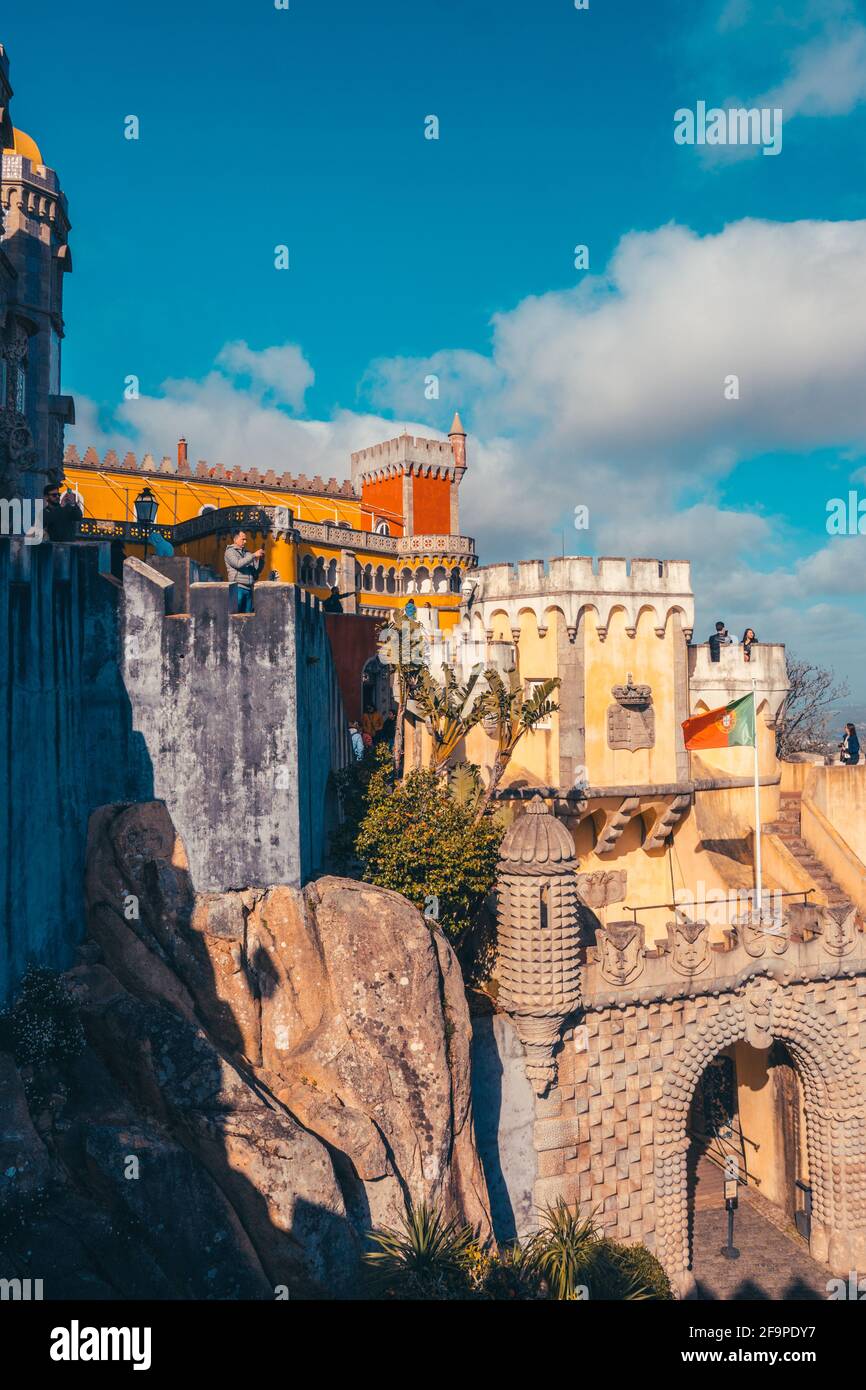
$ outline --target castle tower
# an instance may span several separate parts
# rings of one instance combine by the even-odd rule
[[[405,535],[459,535],[458,489],[466,469],[466,434],[456,413],[447,442],[430,438],[410,436],[407,432],[396,438],[352,454],[352,480],[363,501],[381,513],[385,522],[394,519]]]
[[[60,394],[61,343],[64,335],[63,306],[63,275],[71,269],[67,203],[55,171],[46,165],[36,141],[20,130],[5,131],[0,191],[3,225],[0,250],[11,273],[0,333],[0,382],[3,409],[0,421],[0,491],[24,497],[41,496],[45,483],[62,477],[64,425],[74,421],[73,398]]]
[[[499,1005],[509,1014],[526,1049],[526,1072],[538,1095],[543,1095],[556,1078],[554,1052],[566,1020],[578,1009],[580,998],[578,898],[576,880],[577,863],[572,838],[537,795],[503,838],[497,875],[499,973],[500,981]]]

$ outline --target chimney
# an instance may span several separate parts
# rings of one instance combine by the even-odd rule
[[[178,440],[177,451],[177,461],[179,470],[186,467],[188,460],[188,455],[187,442],[186,438],[182,437]]]

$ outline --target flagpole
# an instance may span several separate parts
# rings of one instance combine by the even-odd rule
[[[762,859],[761,836],[761,816],[759,770],[758,737],[756,688],[756,680],[752,680],[753,708],[754,777],[755,819],[755,898],[758,924],[760,924],[762,909]]]

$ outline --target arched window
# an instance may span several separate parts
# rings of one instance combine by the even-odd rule
[[[406,594],[414,592],[414,579],[412,570],[406,567],[401,571],[399,592]]]
[[[320,556],[316,558],[314,586],[318,588],[324,588],[326,583],[324,558]]]
[[[414,586],[415,592],[422,593],[427,593],[431,592],[431,581],[428,569],[424,566],[420,566],[415,570],[414,577]]]
[[[461,593],[462,583],[462,573],[459,566],[452,569],[450,579],[450,588],[452,593]]]
[[[376,568],[374,586],[376,592],[383,592],[385,587],[384,580],[384,567],[380,565]]]
[[[382,519],[376,523],[375,530],[376,535],[390,536],[391,532],[389,523]]]
[[[217,509],[215,504],[207,504],[202,505],[198,512],[198,515],[201,516],[209,512],[216,511]]]
[[[336,585],[337,581],[337,562],[335,558],[333,558],[328,562],[327,573],[327,583],[328,587],[332,587]]]
[[[368,564],[364,567],[363,576],[363,589],[366,591],[371,591],[373,586],[372,571],[372,564]]]
[[[432,592],[437,593],[447,593],[448,589],[448,578],[446,569],[442,566],[438,566],[433,570],[432,583]]]
[[[387,573],[386,580],[386,590],[388,594],[395,594],[397,591],[397,584],[396,573],[394,567],[390,567]]]

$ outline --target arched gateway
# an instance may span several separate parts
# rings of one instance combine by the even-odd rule
[[[661,1095],[653,1122],[654,1160],[655,1249],[676,1286],[684,1293],[690,1286],[687,1173],[689,1107],[698,1081],[714,1055],[742,1039],[764,1049],[777,1039],[785,1043],[794,1061],[803,1090],[812,1204],[810,1246],[813,1256],[841,1273],[863,1268],[866,1257],[866,1120],[862,1065],[856,1052],[860,1036],[864,977],[835,977],[795,983],[786,980],[784,969],[768,967],[763,975],[754,974],[734,992],[705,997],[695,1021],[686,1028],[683,1039],[662,1074]]]
[[[689,1197],[690,1108],[700,1081],[713,1059],[743,1049],[765,1062],[774,1043],[783,1044],[799,1078],[808,1176],[812,1204],[809,1236],[812,1255],[839,1275],[866,1268],[866,936],[856,910],[796,903],[778,921],[767,921],[760,929],[747,920],[718,933],[678,915],[662,940],[647,941],[638,922],[601,924],[584,908],[585,959],[580,969],[580,1007],[568,1018],[562,1017],[563,1041],[534,1100],[526,1087],[521,1102],[523,1133],[530,1129],[535,1175],[528,1174],[525,1149],[519,1161],[510,1155],[508,1133],[500,1133],[498,1155],[512,1207],[525,1213],[561,1199],[585,1211],[597,1211],[608,1234],[621,1241],[642,1241],[655,1250],[681,1296],[692,1287]],[[540,864],[523,845],[521,897],[513,898],[513,865],[507,855],[500,867],[500,934],[511,951],[529,960],[538,928],[537,913],[525,905],[536,876],[549,872],[549,853]],[[515,1084],[508,1069],[522,1064],[504,1039],[499,1045],[502,1084],[512,1095],[509,1125],[516,1129]],[[547,971],[537,968],[534,1012],[563,1013],[560,998],[546,1000]],[[537,1081],[537,1059],[526,1052],[527,1073]]]

